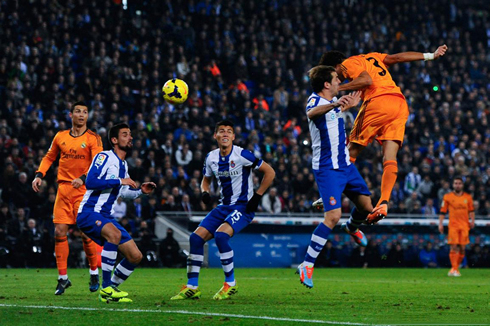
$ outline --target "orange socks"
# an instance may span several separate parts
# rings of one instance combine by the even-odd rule
[[[350,159],[349,159],[351,163],[355,163],[356,162],[356,158],[350,157]]]
[[[97,265],[98,267],[97,260],[97,244],[90,239],[83,239],[83,247],[86,254],[86,256],[88,260],[90,268],[92,271],[97,270]]]
[[[55,248],[56,260],[58,271],[60,276],[62,275],[66,275],[67,273],[67,262],[69,254],[69,247],[67,239],[67,236],[65,236],[59,237],[55,236]]]
[[[397,179],[398,170],[397,161],[391,160],[389,161],[385,161],[383,165],[383,172],[381,184],[381,196],[377,205],[377,206],[386,201],[388,204],[389,202],[394,185]]]
[[[460,254],[458,252],[454,251],[451,250],[449,254],[451,265],[453,270],[458,270],[459,266],[459,258]]]
[[[458,270],[459,268],[459,267],[464,259],[465,255],[460,253],[458,253]]]

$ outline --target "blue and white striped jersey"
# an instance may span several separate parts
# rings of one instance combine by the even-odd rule
[[[312,120],[308,119],[310,132],[312,140],[312,148],[313,152],[312,167],[315,171],[321,168],[337,169],[346,167],[351,164],[348,150],[346,144],[346,137],[344,123],[344,115],[339,106],[328,112],[324,115]],[[307,101],[306,112],[315,107],[322,105],[326,105],[337,101],[336,97],[329,101],[321,97],[316,93],[312,93]]]
[[[221,156],[219,148],[209,152],[205,160],[203,171],[203,175],[207,177],[215,176],[220,187],[220,205],[225,205],[246,204],[253,195],[254,191],[253,186],[253,177],[251,171],[253,168],[258,169],[262,165],[263,161],[255,157],[251,152],[240,147],[233,145],[231,153],[227,156]]]
[[[129,178],[127,162],[122,160],[112,151],[103,151],[95,156],[89,169],[85,183],[87,190],[79,207],[78,213],[85,212],[83,213],[98,212],[106,217],[110,218],[112,213],[114,203],[118,196],[130,199],[134,199],[142,195],[142,190],[131,189],[128,185],[121,185],[121,179],[125,178]]]

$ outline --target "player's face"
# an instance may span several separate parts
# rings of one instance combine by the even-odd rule
[[[332,80],[330,84],[330,90],[332,95],[334,96],[338,94],[338,90],[340,83],[341,83],[337,73],[336,72],[332,72]]]
[[[346,79],[345,78],[342,71],[341,66],[339,63],[337,66],[336,64],[335,71],[336,69],[336,74],[337,74],[340,81],[341,82],[342,82]]]
[[[457,179],[453,181],[453,187],[454,191],[458,193],[463,191],[463,184],[462,180]]]
[[[131,130],[127,128],[122,128],[124,129],[119,130],[119,136],[118,134],[117,144],[120,149],[124,151],[128,152],[132,149],[133,145],[132,141]]]
[[[77,127],[81,127],[87,124],[88,114],[88,108],[85,106],[76,106],[70,114],[70,116],[72,120],[73,125]]]
[[[226,147],[231,146],[235,138],[234,129],[230,126],[220,126],[214,136],[214,137],[217,141],[219,147]]]

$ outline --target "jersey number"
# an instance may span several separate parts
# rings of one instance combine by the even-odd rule
[[[365,59],[371,62],[372,61],[374,66],[382,70],[380,71],[382,72],[377,73],[381,76],[385,76],[386,74],[386,70],[382,67],[380,65],[376,59],[372,57],[369,57]]]
[[[242,215],[242,213],[237,210],[236,210],[231,214],[232,224],[234,224],[239,221]]]

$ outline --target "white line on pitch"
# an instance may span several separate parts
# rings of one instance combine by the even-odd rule
[[[340,325],[357,325],[362,326],[371,325],[371,324],[344,322],[340,322],[320,320],[297,319],[291,318],[284,318],[264,316],[258,316],[234,314],[214,313],[200,312],[180,310],[162,310],[140,309],[124,309],[102,308],[80,307],[47,306],[28,305],[0,304],[0,307],[22,308],[41,309],[77,310],[86,311],[99,311],[122,312],[130,312],[153,313],[175,314],[196,315],[210,316],[252,319],[257,319],[277,321],[295,322]]]

